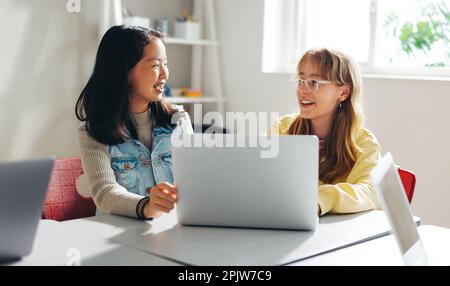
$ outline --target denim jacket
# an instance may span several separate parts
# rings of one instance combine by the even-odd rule
[[[150,150],[139,141],[134,139],[130,139],[123,143],[115,145],[108,146],[108,150],[111,158],[111,165],[116,177],[117,182],[124,187],[130,192],[144,196],[148,196],[147,190],[157,184],[165,181],[173,184],[171,144],[171,136],[173,132],[192,133],[189,117],[187,113],[182,112],[175,128],[168,126],[160,126],[155,124],[155,120],[153,120],[152,145]]]

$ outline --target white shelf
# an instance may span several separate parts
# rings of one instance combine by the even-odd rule
[[[178,93],[175,88],[171,88],[172,97],[164,98],[169,102],[175,104],[208,104],[213,110],[217,110],[224,117],[225,113],[224,107],[227,100],[223,94],[221,70],[219,58],[221,43],[217,35],[215,11],[215,0],[192,0],[193,4],[193,9],[192,14],[202,19],[201,26],[209,28],[202,31],[200,31],[201,39],[190,39],[166,36],[165,43],[168,45],[178,45],[178,47],[189,47],[191,51],[190,71],[189,75],[190,79],[189,83],[185,82],[183,86],[188,86],[193,91],[202,91],[202,97],[185,97]]]
[[[165,97],[165,98],[168,102],[177,104],[178,103],[210,103],[225,102],[227,98],[219,97],[209,97],[205,96],[195,97],[179,97],[176,96],[172,97]]]
[[[196,40],[179,38],[167,37],[165,40],[166,43],[169,44],[191,45],[215,46],[219,46],[220,44],[221,43],[217,41],[203,40]]]

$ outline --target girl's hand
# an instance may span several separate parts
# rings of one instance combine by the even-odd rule
[[[177,202],[178,198],[177,192],[177,188],[169,183],[165,182],[158,184],[147,191],[150,193],[150,200],[145,204],[143,212],[146,217],[155,218],[159,217],[164,213],[168,213],[174,209],[174,204]]]

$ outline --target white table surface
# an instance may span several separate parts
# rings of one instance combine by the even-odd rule
[[[399,248],[393,235],[389,235],[377,239],[327,253],[290,264],[293,266],[339,266],[351,265],[358,266],[400,266],[404,264]],[[418,227],[419,234],[424,245],[429,260],[435,265],[450,265],[450,229],[436,226],[424,225]]]
[[[80,265],[84,266],[91,265],[178,265],[176,263],[160,257],[122,245],[106,239],[100,236],[85,232],[56,221],[48,220],[41,220],[39,224],[34,243],[32,253],[19,261],[7,263],[5,265],[18,266],[28,265],[49,266]]]
[[[247,263],[251,260],[277,258],[273,254],[280,254],[289,247],[295,246],[295,239],[301,237],[297,232],[243,229],[192,227],[178,226],[173,216],[166,216],[156,223],[151,224],[131,219],[109,215],[62,222],[42,220],[39,226],[31,255],[15,262],[3,265],[74,265],[74,255],[80,255],[80,265],[181,265],[187,262],[171,260],[188,254],[199,255],[200,259],[196,257],[186,259],[187,261],[205,259],[213,259],[211,265],[235,264],[240,265],[272,265],[261,263]],[[388,235],[331,251],[322,251],[322,254],[287,264],[294,266],[323,265],[404,265],[403,261],[393,235]],[[450,229],[426,225],[418,228],[429,259],[435,265],[450,265]],[[344,225],[341,219],[345,216],[346,226],[362,225],[363,220],[374,228],[372,219],[380,223],[379,212],[370,212],[358,215],[322,217],[320,225],[337,224]],[[328,240],[341,234],[332,227],[326,226],[324,232],[322,227],[293,250],[293,256],[301,252],[295,252],[305,246],[316,246],[318,242],[312,243],[320,233],[327,234]],[[149,253],[160,247],[172,247],[172,253],[180,251],[168,259]],[[251,251],[256,251],[258,247],[268,247],[265,251],[254,252],[252,257],[245,257],[235,251],[249,248],[244,252],[251,256]],[[291,244],[281,247],[276,246],[289,240]],[[201,249],[182,250],[189,245]],[[156,245],[148,247],[147,243]],[[162,253],[170,253],[162,249]],[[212,257],[215,255],[223,255],[220,257]],[[210,250],[214,254],[207,254]],[[233,254],[238,257],[233,259]],[[354,230],[349,232],[354,234]]]
[[[193,265],[281,265],[290,263],[325,252],[355,244],[388,234],[390,228],[384,213],[380,210],[348,215],[328,215],[320,218],[318,229],[314,232],[227,228],[180,226],[177,222],[175,213],[164,216],[150,223],[113,215],[105,215],[63,222],[63,224],[109,239],[115,242],[184,264]]]

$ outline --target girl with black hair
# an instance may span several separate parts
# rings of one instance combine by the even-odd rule
[[[179,107],[173,106],[165,101],[163,97],[164,88],[169,76],[166,52],[162,34],[154,30],[122,25],[110,28],[105,34],[100,43],[93,72],[77,101],[75,110],[77,118],[83,122],[78,131],[79,146],[84,169],[88,180],[93,200],[100,211],[148,220],[170,212],[177,201],[177,189],[173,181],[170,137],[173,132],[192,133],[189,116]]]

